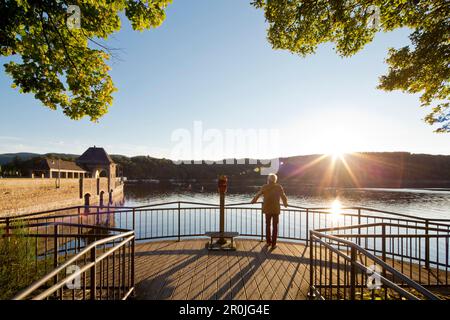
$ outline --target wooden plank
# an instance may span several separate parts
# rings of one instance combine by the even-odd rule
[[[293,293],[291,289],[295,287],[294,286],[290,279],[288,275],[288,271],[287,267],[288,263],[288,259],[292,256],[283,254],[282,248],[287,246],[281,242],[279,248],[275,249],[275,254],[277,255],[274,259],[270,254],[268,258],[271,264],[272,270],[274,270],[279,281],[280,287],[283,291],[282,293],[283,295],[281,299],[288,299],[290,300],[295,299],[297,289]],[[266,250],[265,253],[267,254],[270,252]],[[282,258],[278,256],[282,255]]]
[[[174,294],[174,299],[189,299],[189,294],[193,279],[195,275],[198,270],[199,265],[202,261],[201,257],[202,258],[205,254],[205,242],[197,240],[192,246],[197,253],[193,256],[190,256],[191,262],[189,265],[189,269],[185,270],[176,290],[176,294]]]
[[[242,280],[248,300],[254,300],[261,299],[261,293],[255,276],[257,269],[257,264],[256,266],[254,255],[255,253],[247,248],[247,244],[251,241],[247,240],[240,240],[240,253],[243,258],[241,262],[241,266]]]
[[[228,239],[234,238],[240,235],[239,234],[238,232],[207,232],[206,231],[205,236],[212,238],[219,238],[221,237],[226,238],[230,238]]]
[[[256,269],[255,277],[255,281],[260,291],[262,299],[267,300],[273,299],[274,293],[271,285],[270,280],[267,276],[264,267],[265,259],[263,255],[259,254],[257,252],[253,252],[253,247],[257,246],[257,241],[242,241],[246,254],[249,259],[253,258],[253,265]]]
[[[306,246],[302,245],[292,244],[288,244],[281,247],[281,252],[292,257],[298,257],[298,264],[290,260],[288,267],[290,277],[292,282],[299,288],[295,298],[293,299],[307,299],[307,294],[309,290],[309,264],[304,261],[309,260],[309,250],[306,250]]]
[[[229,262],[230,258],[229,253],[228,251],[225,251],[223,255],[223,260],[219,261],[218,267],[217,270],[217,287],[218,289],[216,293],[216,299],[225,299],[225,298],[231,291],[231,285],[230,281],[231,275],[229,272]]]
[[[245,299],[247,298],[245,290],[245,286],[242,273],[240,263],[241,265],[240,259],[242,259],[242,246],[239,241],[236,245],[236,251],[229,254],[228,264],[230,277],[230,283],[231,291],[227,298],[234,299]]]
[[[190,245],[185,247],[186,251],[187,250],[199,251],[197,255],[190,255],[186,254],[184,262],[186,264],[184,268],[179,271],[178,281],[175,286],[175,290],[173,291],[171,299],[179,300],[183,300],[187,299],[188,294],[191,283],[195,272],[196,266],[199,260],[199,255],[202,254],[201,251],[204,247],[204,241],[184,241]]]
[[[145,291],[145,295],[147,299],[163,299],[167,297],[162,295],[162,291],[167,281],[170,281],[170,275],[171,270],[171,266],[173,266],[177,259],[177,255],[173,254],[167,253],[167,251],[175,251],[181,247],[181,242],[166,242],[166,246],[161,247],[154,251],[158,257],[157,259],[147,259],[144,261],[149,261],[145,264],[147,268],[156,269],[151,276],[141,283]],[[161,254],[157,253],[161,252]]]
[[[280,278],[278,272],[279,272],[278,267],[276,270],[273,262],[277,260],[276,256],[278,251],[279,255],[279,249],[270,250],[269,247],[260,244],[259,249],[262,255],[264,255],[265,262],[263,265],[265,269],[266,274],[268,278],[274,293],[273,299],[277,300],[281,300],[286,298],[285,296],[287,292],[287,287],[283,283]]]
[[[208,252],[206,248],[201,251],[201,253],[198,258],[198,259],[189,289],[187,297],[188,300],[202,300],[202,295],[204,280],[208,258]]]
[[[181,241],[183,242],[177,242],[176,249],[178,251],[175,255],[176,259],[172,261],[171,270],[167,272],[170,273],[165,278],[165,282],[161,290],[160,295],[160,299],[170,299],[172,296],[178,284],[179,278],[181,277],[181,273],[184,269],[184,265],[183,261],[187,260],[186,259],[186,255],[182,252],[186,249],[191,249],[193,244],[192,242],[187,242]]]
[[[217,266],[222,257],[222,252],[218,251],[209,251],[203,286],[202,296],[202,300],[215,300],[217,289]]]

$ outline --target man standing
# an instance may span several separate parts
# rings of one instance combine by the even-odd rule
[[[274,174],[269,174],[267,181],[267,184],[263,185],[260,190],[253,199],[251,203],[256,203],[262,194],[264,198],[262,211],[265,215],[266,219],[266,237],[267,245],[271,245],[273,250],[276,246],[277,237],[278,231],[278,226],[280,210],[280,198],[286,208],[288,206],[287,202],[287,198],[281,185],[277,183],[277,176]],[[272,233],[270,229],[272,220],[273,222]]]

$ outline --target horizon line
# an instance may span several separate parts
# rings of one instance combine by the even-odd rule
[[[111,153],[107,152],[112,156],[122,156],[130,158],[137,157],[148,157],[156,159],[163,159],[172,161],[176,162],[182,161],[186,162],[191,161],[199,161],[218,162],[232,159],[237,160],[247,159],[262,160],[285,159],[298,157],[319,156],[333,156],[334,153],[319,153],[301,154],[284,156],[272,157],[260,158],[256,157],[226,157],[218,159],[178,159],[176,160],[165,157],[159,157],[153,156],[149,154],[144,154],[130,155],[118,153]],[[450,153],[447,154],[437,153],[415,152],[409,151],[357,151],[353,152],[345,152],[339,153],[343,155],[362,154],[379,154],[383,153],[387,154],[391,153],[417,155],[445,156],[450,156]],[[12,152],[0,153],[0,156],[15,155],[23,153],[30,154],[34,154],[38,156],[51,155],[49,154],[60,155],[72,155],[77,156],[82,155],[77,153],[63,152],[36,152],[21,151],[17,152]]]

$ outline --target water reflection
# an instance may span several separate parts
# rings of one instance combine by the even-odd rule
[[[330,210],[331,214],[331,218],[333,222],[337,222],[341,217],[342,211],[342,205],[339,199],[335,199],[332,203],[330,207],[332,208]]]

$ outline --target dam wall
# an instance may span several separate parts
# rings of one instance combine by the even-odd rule
[[[111,179],[104,177],[98,178],[81,178],[77,179],[65,178],[60,179],[56,178],[6,178],[0,179],[0,217],[24,214],[28,213],[51,210],[59,208],[74,206],[83,205],[87,202],[91,205],[108,204],[108,202],[114,203],[123,199],[123,183],[120,178]]]

